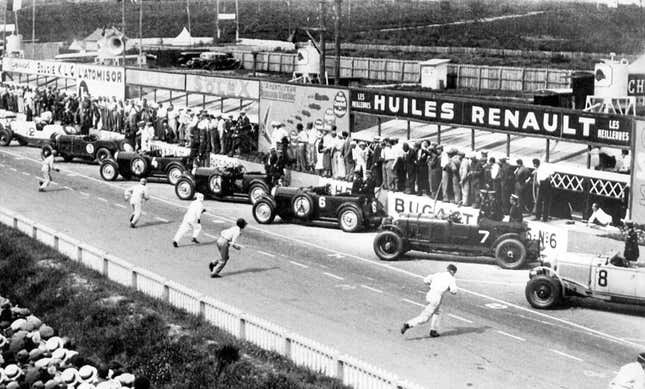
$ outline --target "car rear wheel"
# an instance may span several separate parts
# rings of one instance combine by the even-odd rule
[[[517,269],[525,265],[527,257],[526,248],[521,242],[513,238],[503,239],[496,247],[495,252],[496,263],[502,268],[507,269]]]
[[[100,169],[100,174],[103,179],[107,181],[115,181],[118,176],[118,167],[115,162],[109,161],[105,161],[101,164]]]
[[[404,254],[404,243],[402,237],[398,234],[392,231],[386,231],[379,232],[374,239],[373,248],[377,256],[382,260],[388,261],[397,259],[399,257]]]
[[[143,158],[139,156],[137,156],[132,159],[130,163],[130,167],[132,175],[136,177],[141,177],[145,175],[148,169],[148,165],[146,160]]]
[[[272,223],[275,217],[276,213],[272,203],[266,200],[259,199],[253,206],[252,210],[254,219],[261,224],[268,224]]]
[[[99,148],[96,152],[95,156],[97,161],[100,163],[107,159],[111,157],[111,153],[108,149],[104,148]]]
[[[256,183],[251,185],[249,192],[249,197],[252,204],[254,204],[263,196],[269,194],[269,190],[266,186],[259,183]]]
[[[9,129],[2,129],[4,130],[0,130],[0,146],[7,146],[9,145],[11,141],[13,136]]]
[[[293,215],[298,218],[305,220],[309,218],[313,210],[313,202],[312,197],[305,193],[301,193],[294,196],[291,203],[292,211]]]
[[[178,198],[182,200],[192,200],[195,194],[195,188],[191,181],[185,178],[179,179],[175,185],[175,192]]]
[[[559,281],[552,277],[542,275],[532,278],[527,284],[525,290],[525,297],[532,307],[540,309],[546,309],[555,307],[562,303],[563,298],[562,293],[562,287]]]
[[[356,232],[362,227],[363,221],[360,213],[353,208],[349,207],[342,209],[338,218],[339,224],[342,230],[346,232]]]
[[[172,185],[176,185],[182,175],[184,171],[180,167],[176,166],[173,166],[168,169],[167,176],[168,182]]]

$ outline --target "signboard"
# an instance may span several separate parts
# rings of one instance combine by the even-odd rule
[[[128,85],[135,85],[166,89],[181,90],[185,89],[185,74],[162,72],[131,69],[127,69],[126,75]]]
[[[205,76],[188,74],[186,77],[186,91],[193,93],[198,93],[207,94],[225,97],[240,98],[257,100],[259,97],[259,82],[254,80]]]
[[[236,14],[234,13],[218,13],[217,17],[218,17],[219,20],[235,20],[236,18]]]
[[[554,254],[566,252],[568,247],[568,230],[546,223],[535,221],[528,221],[527,224],[530,229],[528,232],[530,239],[536,239],[540,241],[541,253],[547,255],[547,257]]]
[[[367,90],[351,90],[351,110],[355,112],[412,119],[417,121],[449,124],[505,132],[522,135],[554,138],[583,143],[595,143],[625,147],[631,145],[632,122],[629,118],[617,115],[602,115],[571,110],[553,109],[549,107],[474,101],[451,97],[419,96],[391,91]]]
[[[476,226],[479,215],[479,210],[474,208],[459,206],[455,204],[438,201],[426,196],[409,195],[398,192],[393,192],[389,191],[387,201],[388,207],[387,211],[389,216],[394,216],[400,213],[420,213],[440,215],[448,215],[456,211],[460,213],[462,219],[462,223]]]
[[[628,74],[628,85],[627,96],[645,96],[645,74]]]
[[[349,119],[348,101],[349,95],[348,90],[344,89],[317,87],[295,84],[277,83],[262,81],[260,85],[260,95],[259,114],[260,130],[258,146],[260,152],[270,150],[273,136],[271,122],[276,121],[283,122],[288,132],[295,131],[296,126],[299,122],[305,126],[310,122],[329,130],[334,124],[339,132],[348,131],[350,126]]]
[[[637,120],[635,124],[635,130],[637,135],[635,139],[633,150],[633,166],[630,196],[630,218],[640,224],[645,223],[645,121],[641,120]]]
[[[79,95],[84,94],[88,94],[92,96],[100,96],[115,97],[119,99],[124,99],[124,84],[123,69],[119,67],[113,67],[87,64],[63,62],[34,60],[14,58],[3,58],[3,71],[43,76],[56,77],[71,79],[75,79],[79,90]]]

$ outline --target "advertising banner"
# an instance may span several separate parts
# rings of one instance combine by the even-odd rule
[[[185,74],[151,71],[132,69],[127,69],[126,75],[128,85],[136,85],[164,89],[181,90],[185,89]]]
[[[628,85],[627,96],[645,96],[645,74],[628,74]]]
[[[645,121],[641,120],[636,120],[635,131],[640,135],[635,137],[633,152],[633,160],[631,184],[630,199],[630,218],[640,224],[645,223]]]
[[[270,149],[273,136],[271,122],[278,121],[285,125],[288,132],[294,131],[298,123],[305,125],[310,122],[327,129],[335,125],[339,131],[349,131],[350,124],[349,119],[348,101],[349,95],[348,90],[343,89],[308,86],[299,84],[276,83],[261,81],[260,87],[259,122],[260,122],[259,151],[266,151]]]
[[[416,96],[405,92],[353,89],[350,94],[351,110],[356,112],[410,119],[423,122],[442,123],[507,132],[514,134],[561,139],[575,142],[630,147],[633,123],[628,117],[616,115],[605,115],[550,108],[550,107],[474,101],[452,97]]]
[[[3,58],[3,71],[43,76],[56,77],[71,79],[75,79],[79,89],[79,94],[88,94],[92,96],[100,96],[115,97],[119,99],[124,99],[124,76],[123,69],[119,67],[102,66],[98,65],[64,62],[31,60],[27,59],[10,58]]]
[[[205,76],[200,75],[186,74],[186,89],[188,92],[206,94],[225,97],[250,99],[257,100],[259,97],[259,82],[254,80],[241,79]]]

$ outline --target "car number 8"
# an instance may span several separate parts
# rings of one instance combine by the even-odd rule
[[[325,208],[326,204],[326,198],[323,196],[319,198],[319,207],[321,208]]]
[[[600,270],[598,273],[598,286],[602,287],[606,287],[607,285],[607,271],[605,270]]]

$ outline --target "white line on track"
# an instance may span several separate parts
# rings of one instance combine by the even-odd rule
[[[289,260],[289,262],[297,266],[304,268],[309,268],[309,266],[303,264],[292,260]]]
[[[421,294],[425,294],[428,292],[426,291],[420,290],[416,291]]]
[[[63,186],[64,189],[65,187],[65,189],[73,191],[74,189],[68,186]]]
[[[158,216],[156,216],[155,219],[165,223],[169,223],[169,220]]]
[[[127,208],[126,206],[118,203],[114,203],[115,206],[121,208],[125,208],[123,209]]]
[[[65,174],[70,177],[73,177],[77,175],[76,173],[72,172],[66,172]]]
[[[12,167],[9,168],[9,169],[15,172],[17,172],[17,169]]]
[[[275,257],[275,255],[273,254],[258,250],[257,251],[257,252],[263,255],[271,257]]]
[[[360,286],[365,289],[378,293],[384,293],[383,291],[369,286],[367,285],[361,284]]]
[[[592,335],[600,337],[613,342],[641,349],[642,345],[634,342],[628,341],[622,338],[563,319],[519,305],[508,302],[498,298],[464,288],[460,288],[461,292],[494,302],[502,303],[519,311],[526,312],[532,315],[564,324],[570,327]],[[374,266],[390,270],[394,272],[422,280],[426,276],[402,269],[386,263],[382,263],[355,255],[346,253],[305,240],[292,237],[257,226],[248,225],[247,228],[253,229],[261,232],[267,235],[271,235],[283,239],[306,246],[315,248],[326,252],[339,254],[351,259],[357,260]],[[108,186],[115,188],[120,191],[124,190],[120,186],[103,180],[88,176],[79,174],[80,177]],[[155,200],[178,208],[187,209],[188,205],[181,205],[175,202],[155,196],[150,196]],[[224,220],[235,222],[236,219],[214,214],[208,212],[207,214],[212,217],[217,217]],[[4,150],[0,150],[0,152],[15,157],[17,154]],[[41,161],[30,158],[25,158],[39,165]],[[15,168],[9,168],[15,171]]]
[[[454,314],[448,314],[448,316],[457,320],[459,320],[468,323],[472,323],[474,322],[470,320]]]
[[[108,202],[108,200],[104,198],[100,197],[97,197],[97,200],[104,202]]]
[[[562,356],[575,360],[580,362],[584,362],[584,360],[580,358],[574,356],[554,349],[550,349],[550,351],[551,351]]]
[[[527,283],[523,282],[513,282],[509,281],[509,282],[488,281],[483,280],[479,280],[461,279],[460,277],[459,282],[472,283],[484,284],[497,285],[524,285]]]
[[[403,298],[402,301],[415,305],[423,307],[426,305],[407,299],[408,298]]]
[[[518,336],[513,335],[503,331],[497,330],[496,332],[499,334],[515,339],[521,341],[525,341],[527,340],[523,338]]]
[[[5,167],[5,165],[1,163],[0,162],[0,167]]]
[[[89,193],[84,192],[80,191],[78,191],[79,194],[85,196],[90,196]]]
[[[14,155],[14,159],[17,160],[23,160],[26,159],[22,157],[17,155]]]
[[[215,219],[211,221],[213,222],[211,223],[220,224],[225,223],[225,221]]]
[[[213,239],[217,239],[218,237],[209,233],[206,233],[202,234]]]
[[[339,280],[344,280],[344,278],[328,272],[323,272],[323,274],[329,277]]]
[[[31,174],[27,172],[21,172],[23,175],[30,176]]]

